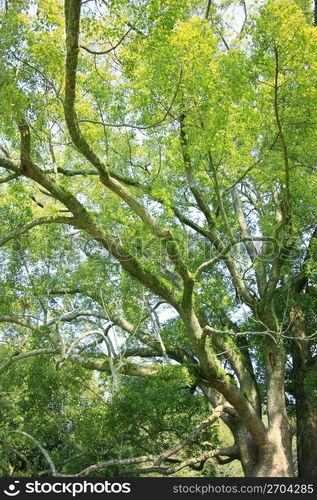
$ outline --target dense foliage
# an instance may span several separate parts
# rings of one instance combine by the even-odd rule
[[[1,475],[90,474],[125,475],[228,474],[228,463],[240,461],[244,475],[267,476],[317,475],[317,432],[316,271],[317,35],[312,6],[309,0],[119,0],[13,0],[0,2],[0,194],[1,297],[0,308],[0,402],[2,454],[0,464]],[[225,425],[232,437],[223,439]]]

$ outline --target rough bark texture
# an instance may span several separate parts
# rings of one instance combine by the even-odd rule
[[[314,368],[309,343],[305,340],[306,336],[306,326],[305,315],[299,304],[294,304],[291,311],[292,327],[295,336],[304,340],[297,340],[293,347],[293,373],[294,393],[296,401],[297,439],[297,447],[298,475],[304,477],[317,477],[317,399],[316,395],[317,379],[317,372]]]
[[[99,242],[129,274],[156,296],[173,307],[178,312],[194,353],[188,354],[178,346],[163,346],[166,354],[181,364],[194,367],[196,381],[214,408],[221,407],[220,417],[233,434],[233,445],[227,449],[227,460],[240,459],[245,476],[252,477],[289,477],[294,475],[292,451],[292,433],[287,414],[285,391],[286,344],[275,316],[274,303],[281,282],[283,265],[287,262],[293,239],[291,212],[290,170],[288,148],[284,132],[281,106],[279,77],[281,69],[278,48],[274,48],[275,62],[274,107],[277,130],[284,161],[285,190],[276,195],[276,225],[277,255],[270,261],[264,250],[262,256],[270,265],[260,262],[257,248],[252,241],[248,220],[244,213],[243,198],[236,182],[232,190],[232,201],[239,230],[235,235],[223,202],[223,196],[210,151],[208,157],[211,178],[218,209],[214,213],[207,197],[196,183],[186,119],[185,104],[179,118],[179,141],[188,188],[206,222],[204,229],[189,220],[177,207],[172,210],[180,221],[200,233],[217,253],[216,257],[201,264],[194,274],[184,261],[175,237],[168,227],[164,228],[130,188],[139,184],[114,174],[85,138],[76,115],[76,79],[79,54],[81,0],[65,0],[66,35],[66,60],[64,116],[72,143],[93,169],[93,174],[98,175],[103,188],[108,190],[127,206],[135,218],[139,220],[147,234],[163,243],[163,247],[179,283],[176,290],[172,281],[165,280],[159,269],[153,270],[126,248],[68,188],[33,161],[31,153],[31,134],[29,124],[24,120],[20,121],[21,151],[19,164],[7,158],[1,158],[1,166],[13,173],[13,177],[23,175],[45,190],[71,213],[71,217],[41,218],[27,224],[18,230],[11,232],[0,240],[0,246],[37,225],[52,223],[69,224],[83,231],[95,241]],[[234,331],[217,330],[208,325],[208,310],[203,318],[195,301],[194,286],[204,272],[221,259],[241,304],[249,307],[255,320],[261,324],[259,332],[250,332],[262,335],[265,352],[266,397],[262,398],[257,384],[247,340],[239,344]],[[295,299],[291,309],[292,332],[296,340],[293,349],[294,394],[296,401],[298,457],[298,471],[301,476],[317,476],[317,410],[315,389],[317,382],[316,362],[308,345],[305,314]],[[242,238],[247,256],[253,266],[257,291],[251,286],[235,262],[234,247],[238,242],[238,233]],[[122,374],[141,377],[159,377],[160,372],[155,364],[140,365],[126,361],[120,368]],[[60,359],[94,370],[111,372],[110,362],[72,355]],[[147,347],[124,353],[151,358],[161,352],[159,343],[148,340],[147,335],[140,331],[134,335]],[[112,322],[131,334],[134,326],[116,316]],[[27,326],[23,320],[4,317],[0,320]],[[225,359],[230,367],[228,375],[219,359]],[[266,405],[267,427],[262,421],[262,411]],[[295,296],[303,293],[305,287],[298,285]],[[314,4],[314,22],[317,23],[317,0]],[[180,366],[173,366],[173,373],[166,376],[173,378]],[[140,457],[139,462],[154,461],[148,457]],[[208,2],[206,14],[208,19],[211,3]],[[223,222],[217,225],[218,211]],[[215,456],[211,452],[205,456],[205,460]],[[248,338],[249,332],[237,332]],[[30,356],[41,352],[31,350]]]
[[[317,477],[317,412],[316,397],[313,393],[317,385],[317,372],[308,369],[303,363],[297,353],[294,356],[294,380],[296,399],[297,436],[297,448],[298,470],[298,475],[302,477]]]

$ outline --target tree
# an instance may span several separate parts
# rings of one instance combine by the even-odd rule
[[[141,473],[132,460],[137,456],[158,456],[172,444],[176,445],[183,436],[191,433],[208,415],[208,404],[202,394],[191,394],[181,381],[150,380],[134,378],[123,380],[119,391],[109,396],[109,381],[107,376],[95,377],[93,372],[74,364],[56,369],[53,363],[48,363],[47,357],[31,357],[23,363],[17,363],[2,374],[1,415],[2,428],[0,437],[1,441],[0,468],[1,475],[27,476],[64,475],[76,475],[102,460],[114,462],[106,475],[116,476],[137,475]],[[182,461],[173,457],[167,462],[168,470],[177,468],[184,474],[184,463],[194,455],[203,454],[203,447],[198,443],[204,440],[217,446],[217,429],[209,424],[200,429],[198,441],[188,442],[182,453]],[[191,474],[215,475],[213,463],[202,467],[193,463],[190,468]],[[103,469],[97,466],[94,475],[103,475]],[[127,465],[119,463],[121,457],[128,461]],[[162,474],[168,471],[162,468]]]
[[[120,391],[120,376],[182,381],[194,391],[201,391],[215,409],[210,421],[220,417],[233,434],[233,446],[206,452],[200,462],[222,455],[225,462],[240,460],[246,476],[293,476],[292,437],[296,431],[299,475],[317,474],[316,354],[316,202],[313,189],[316,183],[316,31],[309,2],[281,0],[242,5],[231,30],[225,21],[237,11],[233,1],[224,7],[216,2],[185,1],[116,2],[65,0],[65,5],[49,0],[31,2],[19,0],[2,6],[1,47],[1,167],[4,298],[0,317],[8,343],[14,339],[20,351],[3,362],[2,371],[25,357],[50,354],[59,366],[73,364],[92,370],[111,373],[114,392]],[[137,464],[152,462],[151,470],[164,471],[163,462],[182,448],[172,448],[154,459],[135,457]],[[113,328],[120,332],[121,347],[114,347]],[[99,342],[105,346],[102,359],[97,359]]]

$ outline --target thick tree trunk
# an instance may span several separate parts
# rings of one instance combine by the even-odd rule
[[[233,433],[235,443],[238,447],[241,464],[245,477],[254,477],[254,471],[258,461],[258,449],[251,437],[250,434],[242,423],[243,422],[239,422],[230,428]]]
[[[297,436],[297,448],[298,470],[298,475],[302,477],[317,477],[317,409],[316,392],[317,382],[317,372],[309,370],[304,366],[300,360],[295,360],[297,356],[294,356],[294,380],[296,399]]]
[[[268,335],[266,341],[266,376],[267,398],[268,436],[268,445],[260,451],[259,458],[259,462],[256,469],[256,475],[261,476],[274,477],[278,476],[285,477],[290,477],[294,476],[294,472],[292,454],[292,431],[289,423],[286,406],[285,385],[285,354],[283,340],[278,332],[273,337]],[[262,315],[261,320],[273,333],[276,328],[275,322],[270,309],[270,305],[269,303],[267,309]]]
[[[304,477],[317,477],[317,398],[316,394],[317,380],[317,371],[313,370],[312,363],[312,359],[309,342],[307,341],[306,320],[305,315],[299,303],[293,305],[291,313],[292,329],[294,335],[297,339],[293,349],[293,372],[294,394],[296,401],[297,439],[297,447],[298,475]]]
[[[224,413],[221,417],[222,421],[228,426],[232,434],[234,443],[238,448],[237,457],[240,461],[245,477],[252,477],[254,474],[254,470],[258,460],[258,449],[246,427],[241,421],[237,414],[231,413],[233,414]],[[215,407],[225,404],[224,398],[216,391],[209,386],[202,384],[200,387],[208,401]]]
[[[292,437],[289,429],[280,433],[273,431],[269,432],[267,443],[259,450],[254,443],[246,429],[241,426],[234,431],[235,441],[238,446],[242,467],[246,477],[294,477],[292,453],[291,452],[291,443]]]
[[[278,332],[266,336],[266,384],[267,392],[266,396],[267,416],[267,431],[262,423],[259,412],[253,411],[253,424],[245,415],[243,406],[238,397],[234,398],[224,383],[220,384],[217,380],[213,380],[213,373],[208,374],[208,369],[213,360],[208,359],[204,360],[204,353],[200,353],[200,361],[206,379],[210,381],[211,386],[222,394],[225,399],[233,406],[236,412],[236,417],[224,420],[232,432],[234,439],[234,443],[237,447],[239,458],[246,476],[261,477],[294,477],[292,449],[292,431],[289,423],[286,409],[285,386],[285,355],[283,340]],[[262,313],[260,319],[267,327],[270,332],[274,332],[276,327],[269,303],[267,307]],[[251,404],[253,409],[257,406],[254,400]]]
[[[246,477],[294,477],[292,454],[291,451],[291,431],[288,429],[281,434],[275,431],[269,432],[268,441],[260,450],[256,447],[248,431],[242,425],[234,430],[235,443],[237,444],[239,452],[242,467]]]
[[[225,414],[222,419],[229,428],[232,434],[234,442],[238,450],[237,455],[242,467],[245,477],[291,477],[294,475],[293,470],[293,463],[291,451],[291,432],[289,427],[281,435],[277,432],[269,432],[267,444],[259,451],[250,434],[238,416]],[[206,386],[200,386],[204,393],[213,406],[217,406],[224,403],[219,393]],[[287,443],[286,447],[280,445],[282,443]]]
[[[260,452],[255,445],[246,429],[241,428],[234,432],[235,440],[238,447],[242,468],[246,477],[294,477],[292,456],[291,452],[290,445],[286,448],[280,446],[280,442],[285,442],[287,436],[272,435],[265,447]],[[287,435],[288,440],[291,444],[291,435]]]
[[[244,473],[245,477],[294,477],[292,453],[291,452],[291,443],[292,437],[289,429],[281,435],[274,432],[269,433],[269,438],[267,444],[260,450],[258,449],[244,425],[240,421],[235,425],[228,425],[233,434],[235,444],[238,449],[238,453]],[[287,446],[281,446],[281,443],[287,443]]]

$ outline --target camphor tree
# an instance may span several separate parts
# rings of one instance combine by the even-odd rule
[[[316,187],[317,33],[309,0],[244,1],[158,0],[92,1],[13,0],[1,3],[1,190],[2,302],[1,306],[2,340],[16,349],[1,361],[1,372],[28,357],[45,355],[64,370],[73,365],[110,374],[114,393],[119,394],[128,377],[181,382],[191,388],[193,396],[203,393],[210,405],[210,418],[181,440],[149,455],[104,462],[86,469],[85,474],[120,464],[134,464],[147,473],[170,474],[176,470],[169,460],[183,467],[218,457],[220,463],[240,460],[245,476],[294,476],[292,437],[296,435],[298,475],[317,475],[316,324]],[[232,446],[207,448],[184,465],[183,448],[219,417],[232,432]],[[117,332],[118,346],[114,345],[113,329]]]

